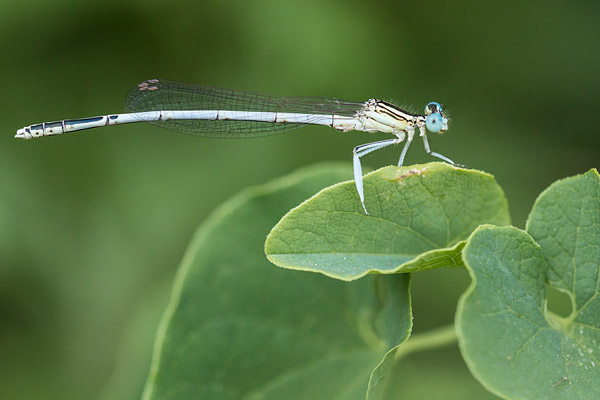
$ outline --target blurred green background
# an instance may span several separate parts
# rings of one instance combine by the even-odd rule
[[[0,68],[2,87],[0,166],[0,386],[3,398],[28,399],[136,398],[140,392],[147,372],[156,326],[168,299],[171,281],[192,233],[215,207],[242,188],[263,182],[319,160],[351,160],[352,147],[386,136],[338,133],[325,127],[309,127],[286,135],[250,140],[209,140],[178,134],[147,125],[111,127],[25,142],[13,138],[17,129],[33,123],[124,111],[124,96],[131,87],[144,80],[157,77],[222,87],[289,95],[330,96],[351,100],[386,99],[420,112],[428,101],[439,100],[452,115],[450,130],[443,136],[429,136],[432,148],[458,162],[494,174],[507,193],[514,225],[522,228],[535,197],[553,181],[600,166],[600,76],[600,5],[593,1],[466,2],[318,1],[145,1],[111,0],[86,2],[13,0],[0,2]],[[456,297],[468,282],[464,274],[430,272],[414,278],[415,331],[452,321]],[[397,163],[400,147],[377,152],[363,163],[374,168]],[[407,163],[431,161],[417,139],[408,154]]]

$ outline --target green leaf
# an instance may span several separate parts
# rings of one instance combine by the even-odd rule
[[[350,167],[329,164],[300,171],[270,184],[247,190],[221,206],[198,231],[183,260],[173,291],[172,298],[157,337],[153,362],[144,394],[145,399],[337,399],[364,399],[371,374],[386,352],[406,339],[410,331],[412,318],[409,299],[410,275],[372,277],[348,284],[314,274],[305,274],[277,269],[264,258],[263,241],[269,230],[285,212],[323,187],[349,177]]]
[[[545,259],[548,265],[548,278],[550,285],[568,294],[572,301],[573,313],[567,322],[573,324],[576,332],[579,328],[578,324],[600,326],[600,301],[597,297],[599,280],[600,246],[600,177],[595,169],[584,174],[556,182],[540,195],[533,208],[527,223],[527,232],[540,244]]]
[[[540,246],[527,233],[516,228],[483,226],[474,232],[463,251],[464,262],[472,278],[472,284],[459,301],[456,323],[462,355],[473,374],[486,388],[504,398],[527,399],[590,399],[600,397],[600,385],[598,335],[600,324],[596,295],[588,299],[590,310],[576,310],[578,316],[566,321],[560,321],[546,310],[546,265]],[[595,282],[590,281],[593,291],[597,292],[599,254],[596,253],[595,261],[579,266],[584,277],[595,276]],[[548,202],[544,197],[554,192],[551,187],[538,201],[534,213],[560,198]],[[600,226],[597,214],[592,220],[596,227],[595,239]],[[600,192],[596,191],[596,213],[600,212],[597,201]],[[564,246],[559,242],[554,242],[553,246]],[[589,247],[598,248],[597,242]],[[589,286],[582,293],[589,293]]]
[[[431,268],[462,265],[460,254],[463,242],[478,225],[485,223],[504,225],[510,223],[507,203],[502,191],[491,175],[482,172],[457,168],[442,162],[406,167],[385,167],[364,176],[366,205],[371,215],[364,215],[353,181],[337,184],[323,190],[285,215],[268,236],[264,249],[270,261],[281,267],[318,272],[334,278],[351,281],[372,272],[390,273],[397,272],[408,272]]]
[[[579,396],[588,397],[600,397],[600,314],[600,177],[594,168],[584,174],[556,182],[539,196],[528,219],[527,230],[540,245],[547,265],[547,279],[551,286],[567,294],[571,300],[572,312],[570,316],[562,318],[554,314],[548,316],[552,325],[565,336],[563,348],[567,358],[565,375]]]

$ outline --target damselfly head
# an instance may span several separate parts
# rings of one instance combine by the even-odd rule
[[[426,122],[426,126],[429,131],[433,133],[437,133],[441,134],[445,132],[448,128],[448,120],[443,115],[442,107],[439,103],[435,102],[430,102],[425,108]]]

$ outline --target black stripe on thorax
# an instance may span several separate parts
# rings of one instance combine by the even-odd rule
[[[411,113],[383,100],[377,100],[377,104],[383,112],[393,117],[405,119],[412,119],[418,116]]]

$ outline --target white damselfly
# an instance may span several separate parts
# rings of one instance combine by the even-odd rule
[[[423,139],[425,152],[456,166],[449,158],[430,150],[425,130],[441,134],[448,129],[448,120],[444,118],[441,104],[434,102],[428,104],[423,115],[411,113],[382,100],[370,99],[365,102],[346,101],[333,98],[281,96],[223,89],[163,80],[152,79],[141,83],[132,89],[126,97],[127,113],[41,123],[28,126],[18,130],[14,137],[28,139],[111,125],[141,122],[147,122],[172,130],[199,136],[215,138],[249,138],[278,134],[307,125],[325,125],[344,132],[354,131],[391,133],[395,138],[361,145],[354,148],[353,153],[354,180],[363,210],[368,214],[365,206],[360,158],[376,150],[406,141],[397,165],[402,166],[407,151],[417,129]]]

